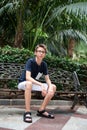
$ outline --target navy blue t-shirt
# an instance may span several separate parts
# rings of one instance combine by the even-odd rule
[[[27,61],[23,72],[22,73],[21,78],[20,76],[19,82],[27,81],[26,80],[26,71],[30,71],[31,73],[31,77],[37,80],[39,80],[39,78],[43,75],[47,75],[48,73],[47,67],[47,63],[45,61],[41,61],[43,62],[39,65],[37,64],[35,58],[29,58],[31,59],[27,59],[29,60]]]

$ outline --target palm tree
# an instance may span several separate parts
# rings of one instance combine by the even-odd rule
[[[23,19],[26,5],[27,1],[27,0],[16,1],[8,0],[10,1],[4,0],[4,1],[2,0],[0,4],[0,17],[2,20],[0,26],[2,27],[0,28],[2,32],[3,31],[5,33],[2,33],[0,37],[3,39],[3,34],[5,38],[7,36],[5,34],[8,34],[7,37],[10,39],[12,39],[10,40],[14,39],[13,42],[15,43],[13,43],[14,45],[13,46],[21,48],[22,47],[23,33]],[[11,38],[11,37],[13,34],[13,38]],[[15,39],[14,37],[15,34]],[[4,25],[5,23],[5,27]],[[8,37],[10,36],[10,38]],[[10,33],[10,35],[9,34]]]
[[[15,28],[15,20],[13,20],[13,15],[7,12],[12,12],[8,10],[11,9],[12,11],[12,5],[10,2],[10,4],[6,2],[8,1],[5,1],[1,0],[0,3],[0,20],[1,18],[0,23],[0,46],[5,46],[2,44],[9,44],[10,42],[10,46],[12,41],[8,40],[14,37],[14,29],[12,28]]]
[[[72,4],[72,0],[67,0],[67,2],[62,0],[58,1],[59,0],[50,0],[52,1],[47,0],[43,1],[44,0],[36,0],[38,1],[32,0],[23,0],[19,1],[16,0],[15,2],[11,0],[1,0],[2,1],[0,12],[0,17],[4,22],[1,23],[0,26],[1,31],[3,25],[3,31],[2,35],[0,34],[2,37],[2,39],[4,34],[4,36],[5,38],[8,33],[7,38],[12,40],[12,44],[14,41],[14,46],[17,47],[21,48],[22,46],[23,45],[27,47],[28,45],[27,43],[29,43],[29,50],[30,48],[32,51],[35,45],[36,44],[41,41],[45,41],[45,42],[53,52],[55,48],[57,54],[59,55],[64,53],[64,55],[68,53],[69,56],[72,56],[73,46],[72,47],[71,52],[70,49],[71,48],[70,44],[66,44],[72,42],[74,46],[75,40],[76,42],[79,38],[84,40],[86,44],[86,38],[85,33],[87,29],[86,22],[86,17],[83,19],[83,15],[81,14],[87,14],[86,9],[82,8],[86,5],[87,2],[80,2]],[[83,21],[84,19],[84,24],[82,24],[82,19]],[[7,22],[8,26],[4,26]],[[83,11],[79,12],[79,9],[81,10]],[[4,16],[4,13],[6,17],[2,17]],[[67,52],[66,50],[67,47]],[[7,20],[8,18],[8,22]],[[24,37],[24,41],[23,39]],[[23,40],[23,44],[22,42]]]
[[[73,55],[73,53],[76,41],[83,40],[85,44],[86,42],[87,44],[87,34],[86,36],[87,28],[87,17],[86,19],[87,13],[87,2],[80,2],[76,3],[71,4],[73,3],[71,3],[67,5],[63,5],[56,7],[53,11],[52,17],[50,18],[49,22],[51,22],[51,26],[55,27],[54,28],[54,31],[53,36],[57,42],[58,43],[57,46],[59,46],[59,44],[62,44],[63,47],[67,48],[67,52],[69,57],[72,57]],[[57,24],[56,25],[56,29],[55,26],[53,26],[53,22],[55,22],[55,20]],[[84,25],[83,23],[84,20]],[[64,52],[66,53],[65,50]],[[55,43],[54,44],[55,46]]]
[[[24,0],[22,2],[21,0],[18,4],[19,8],[17,6],[16,15],[17,25],[15,31],[16,29],[15,39],[14,43],[14,47],[22,48],[23,32],[23,25],[25,10],[27,2],[28,1]]]

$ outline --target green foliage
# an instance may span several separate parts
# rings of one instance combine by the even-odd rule
[[[51,57],[53,56],[49,56],[47,55],[45,59],[45,60],[48,64],[49,66],[53,67],[57,67],[68,71],[72,71],[73,72],[75,70],[79,69],[80,64],[78,62],[78,64],[74,62],[70,59],[66,58],[59,58],[55,56]]]
[[[34,56],[33,52],[29,51],[31,50],[26,49],[22,48],[24,49],[15,48],[8,46],[3,47],[5,48],[0,48],[0,62],[10,63],[14,62],[15,63],[25,63],[26,61],[29,57],[33,57]],[[85,58],[85,62],[81,62],[82,60],[81,58],[80,61],[75,61],[66,57],[64,58],[60,58],[56,56],[52,56],[51,53],[48,52],[44,60],[47,62],[48,66],[54,67],[58,67],[63,69],[71,71],[78,70],[80,69],[80,66],[84,65],[82,64],[86,62],[86,60]],[[86,66],[87,64],[87,63],[85,64]]]
[[[21,37],[23,42],[22,44],[20,41],[21,46],[25,47],[23,48],[28,48],[31,50],[33,50],[37,43],[43,42],[44,41],[53,53],[56,54],[61,57],[67,55],[67,52],[68,40],[70,37],[74,37],[75,40],[77,36],[85,42],[87,41],[85,34],[87,31],[87,16],[86,18],[87,12],[87,7],[86,9],[87,4],[86,0],[83,2],[82,0],[78,1],[78,0],[73,1],[65,0],[67,1],[59,0],[61,1],[55,0],[50,0],[52,1],[47,0],[43,1],[44,0],[36,1],[31,1],[33,0],[28,1],[24,0],[20,1],[16,0],[17,1],[8,0],[10,1],[5,0],[1,0],[0,8],[1,6],[0,13],[0,19],[2,19],[0,22],[0,33],[1,43],[0,41],[1,46],[4,46],[6,44],[13,46],[16,37],[15,37],[17,33],[17,28],[19,23],[23,23],[23,29],[21,29],[21,35],[23,32],[23,37]],[[19,43],[19,41],[17,45],[18,47]]]
[[[11,80],[13,81],[8,81],[7,84],[8,88],[11,89],[17,89],[18,87],[17,88],[18,82],[15,80]]]
[[[0,62],[12,62],[23,63],[30,57],[28,56],[33,56],[33,53],[27,49],[22,48],[24,49],[14,48],[13,48],[9,46],[5,46],[4,48],[0,48]]]
[[[76,62],[71,59],[65,58],[60,58],[56,56],[52,56],[51,53],[47,53],[47,54],[44,60],[47,62],[48,66],[49,67],[58,68],[58,70],[61,69],[73,72],[73,71],[77,71],[78,74],[87,75],[87,64],[80,64],[80,63],[76,61]],[[0,62],[11,63],[13,62],[18,63],[25,63],[26,61],[29,57],[33,57],[33,55],[34,57],[33,52],[29,51],[28,49],[24,49],[23,47],[23,49],[13,48],[9,46],[5,46],[4,48],[0,48]],[[11,88],[12,89],[17,88],[17,81],[11,80],[13,81],[9,81],[7,85],[9,87],[7,88]],[[58,84],[59,88],[61,88],[61,86],[62,85]],[[80,78],[85,78],[81,76],[80,76]]]

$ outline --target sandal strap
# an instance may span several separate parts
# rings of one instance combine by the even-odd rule
[[[31,113],[32,112],[25,112],[24,114],[24,118],[31,118]],[[30,116],[26,116],[29,115],[30,115]]]
[[[54,118],[55,117],[51,114],[48,114],[49,119],[50,118]]]
[[[24,115],[23,119],[24,121],[25,122],[32,123],[32,121],[31,112],[25,112]],[[28,115],[29,115],[29,116],[28,117]]]
[[[31,115],[31,112],[25,112],[24,114],[26,117],[27,114]]]
[[[43,110],[41,111],[36,111],[38,112],[37,115],[38,116],[44,117],[52,119],[55,117],[51,114],[49,112],[48,115],[46,115],[43,113],[47,111]]]
[[[38,111],[40,110],[36,111],[41,114],[42,114],[47,111],[44,111],[46,110]]]

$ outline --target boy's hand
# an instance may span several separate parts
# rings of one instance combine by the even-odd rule
[[[50,86],[48,89],[48,93],[53,93],[54,92],[52,87]]]
[[[45,95],[46,97],[47,91],[44,86],[43,84],[41,86],[42,90],[42,94],[43,98]]]

